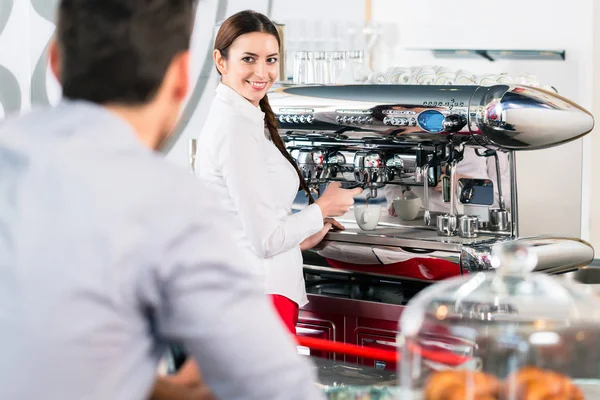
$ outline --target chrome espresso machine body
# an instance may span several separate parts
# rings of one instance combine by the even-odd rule
[[[455,275],[492,269],[489,256],[493,244],[509,240],[522,240],[532,245],[539,259],[536,270],[551,273],[566,272],[588,264],[593,258],[594,252],[590,245],[576,238],[542,237],[520,238],[515,153],[552,147],[578,138],[591,131],[595,122],[591,114],[576,104],[552,92],[532,87],[515,85],[475,86],[367,85],[342,85],[338,86],[284,86],[273,89],[269,95],[271,105],[279,121],[280,133],[308,182],[314,187],[333,181],[341,181],[345,186],[360,185],[365,189],[367,201],[380,195],[385,185],[400,185],[406,189],[417,186],[423,187],[424,213],[414,221],[383,219],[374,231],[362,231],[349,214],[342,219],[348,229],[329,233],[319,247],[313,250],[330,268],[383,276],[431,281]],[[502,192],[502,184],[485,179],[457,178],[456,170],[467,147],[473,147],[480,157],[494,157],[499,179],[498,154],[508,155],[510,174],[510,194],[505,197]],[[428,187],[442,186],[443,201],[448,205],[446,213],[429,212]],[[477,212],[459,216],[456,212],[457,203]],[[498,189],[493,207],[489,196],[494,196],[494,186]]]

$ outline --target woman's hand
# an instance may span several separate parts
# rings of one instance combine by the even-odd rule
[[[344,215],[354,203],[354,197],[362,193],[363,189],[359,187],[352,189],[343,189],[340,182],[331,182],[326,188],[319,198],[314,202],[319,206],[324,217],[338,217]]]
[[[393,202],[388,206],[388,213],[390,216],[397,217],[397,216]]]
[[[320,231],[305,239],[300,245],[302,251],[310,249],[314,247],[320,243],[323,239],[326,234],[331,230],[343,230],[346,228],[333,218],[325,218],[323,227]]]
[[[332,218],[325,218],[324,221],[324,223],[330,223],[332,226],[332,230],[345,230],[345,227],[340,223],[336,220]]]

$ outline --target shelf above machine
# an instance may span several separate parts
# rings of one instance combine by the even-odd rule
[[[406,50],[417,51],[431,51],[436,58],[451,58],[466,59],[483,58],[493,62],[497,60],[545,60],[564,61],[566,56],[566,50],[548,50],[496,49],[458,49],[412,48]]]

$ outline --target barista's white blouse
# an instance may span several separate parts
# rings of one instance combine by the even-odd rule
[[[292,215],[292,203],[298,192],[299,182],[297,174],[292,166],[267,137],[264,124],[264,113],[228,86],[220,83],[206,121],[198,139],[196,165],[196,173],[206,185],[227,214],[233,238],[246,255],[249,268],[255,268],[258,274],[265,275],[266,293],[283,295],[303,307],[307,302],[306,293],[302,270],[302,257],[299,245],[304,239],[323,228],[323,217],[319,206],[314,204]]]

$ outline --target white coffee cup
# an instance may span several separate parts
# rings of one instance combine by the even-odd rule
[[[499,76],[495,74],[486,74],[482,75],[479,75],[475,76],[475,83],[479,85],[486,86],[488,86],[495,85]]]
[[[388,83],[393,84],[408,84],[411,79],[411,70],[407,68],[399,67],[393,67],[388,69],[386,74]]]
[[[449,68],[442,66],[433,67],[436,75],[434,82],[435,85],[451,85],[455,84],[456,74],[454,71]]]
[[[406,221],[413,220],[417,217],[421,207],[421,199],[417,197],[405,199],[398,197],[393,199],[393,202],[395,211],[397,216],[401,219]]]
[[[436,75],[435,71],[430,67],[424,67],[419,70],[414,78],[417,84],[422,85],[431,85],[435,83]]]
[[[379,72],[374,72],[369,76],[368,81],[369,82],[375,84],[384,84],[387,82],[387,78],[385,73]]]
[[[379,222],[381,215],[381,205],[355,205],[354,208],[354,214],[357,222],[359,226],[362,230],[374,230]]]
[[[455,79],[455,84],[460,85],[473,85],[475,82],[475,78],[473,73],[467,70],[462,69],[457,71],[456,70]]]

